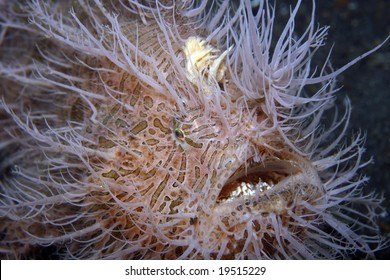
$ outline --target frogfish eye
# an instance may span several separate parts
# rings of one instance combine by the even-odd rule
[[[184,135],[183,131],[179,128],[175,128],[174,133],[177,139],[181,141],[185,140],[184,139]]]

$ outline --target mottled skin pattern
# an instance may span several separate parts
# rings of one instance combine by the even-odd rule
[[[245,13],[250,2],[234,7],[248,25],[244,28],[228,21],[219,41],[216,35],[208,37],[221,21],[216,20],[208,29],[199,23],[201,16],[182,15],[191,10],[185,1],[170,8],[146,9],[136,1],[117,9],[108,3],[76,1],[74,10],[62,17],[58,11],[69,8],[46,5],[39,1],[28,7],[21,5],[30,19],[32,31],[26,27],[26,17],[17,14],[10,5],[0,17],[9,34],[1,45],[1,115],[4,119],[1,134],[1,151],[7,159],[1,166],[1,255],[7,258],[23,258],[36,257],[34,250],[43,246],[53,245],[56,257],[67,258],[165,259],[188,258],[202,259],[319,258],[344,257],[358,249],[369,256],[381,242],[374,219],[380,201],[372,194],[362,197],[361,186],[366,179],[355,174],[365,163],[360,163],[362,138],[358,137],[343,149],[338,146],[345,129],[336,119],[329,130],[318,128],[324,110],[332,106],[335,72],[328,75],[324,71],[312,79],[308,74],[311,67],[306,67],[314,49],[322,44],[325,30],[310,31],[307,40],[283,41],[275,46],[282,54],[269,59],[268,31],[270,18],[266,18],[258,42],[254,40],[256,21]],[[189,37],[205,39],[216,55],[224,54],[223,66],[214,77],[207,66],[189,76],[185,46]],[[303,90],[304,84],[319,84],[312,97]],[[362,213],[351,208],[354,203],[362,203],[366,208]],[[327,139],[335,131],[342,135],[332,142]],[[375,233],[360,236],[358,232],[362,228]],[[18,49],[12,36],[23,38]],[[251,191],[239,186],[249,183]],[[243,59],[249,52],[250,60]],[[16,57],[16,63],[8,57]]]
[[[123,258],[178,258],[185,252],[191,239],[196,240],[204,249],[203,256],[215,258],[222,247],[227,247],[218,258],[238,258],[244,247],[248,251],[246,221],[250,216],[263,215],[259,218],[254,218],[252,234],[272,245],[271,221],[266,222],[267,216],[281,196],[285,204],[295,204],[290,192],[294,190],[269,194],[270,198],[247,199],[229,203],[218,203],[218,197],[224,183],[255,151],[260,150],[263,161],[271,159],[290,158],[287,147],[276,153],[272,153],[252,139],[248,128],[249,116],[230,114],[229,129],[234,131],[235,138],[229,139],[222,131],[226,128],[215,111],[207,114],[200,107],[188,108],[185,113],[179,112],[176,102],[140,84],[135,77],[117,69],[110,63],[95,61],[90,67],[114,69],[113,73],[102,72],[98,75],[91,70],[82,88],[92,92],[104,92],[104,86],[109,86],[111,90],[127,94],[118,94],[94,105],[99,113],[93,118],[80,99],[70,102],[68,115],[71,121],[83,123],[83,136],[93,144],[86,142],[85,147],[105,152],[106,157],[98,157],[92,153],[88,155],[89,164],[94,168],[93,172],[85,172],[83,180],[89,189],[80,211],[94,214],[88,216],[88,223],[82,219],[76,225],[83,227],[95,220],[105,228],[110,229],[109,234],[100,235],[93,250],[102,250],[100,257],[120,248]],[[310,196],[304,195],[299,199],[307,199],[318,196],[318,186],[306,186],[309,190]],[[264,112],[258,112],[255,118],[262,121],[266,120]],[[239,112],[240,108],[233,103],[231,112]],[[196,254],[191,246],[185,257]],[[34,235],[48,231],[34,228]],[[180,129],[182,135],[175,135],[175,129]],[[271,248],[265,248],[266,253],[273,253]],[[159,238],[160,232],[164,233],[164,239]],[[88,240],[93,237],[88,235],[82,238]],[[283,147],[283,143],[279,142],[279,148]],[[105,251],[108,242],[111,246]],[[269,139],[278,139],[271,135]],[[103,183],[110,189],[103,188]],[[134,247],[139,249],[132,253]],[[246,153],[237,154],[241,150]],[[111,242],[118,243],[115,247]]]
[[[147,248],[154,253],[139,252],[125,257],[155,257],[159,255],[163,258],[178,258],[185,252],[187,258],[195,254],[187,244],[192,238],[204,248],[202,254],[215,259],[222,246],[227,248],[217,258],[239,258],[244,248],[249,251],[255,250],[251,244],[244,244],[248,238],[247,219],[253,219],[250,232],[259,239],[264,238],[272,247],[272,221],[267,217],[269,212],[276,212],[280,218],[285,210],[280,210],[278,204],[283,203],[283,208],[287,206],[296,211],[306,211],[300,208],[295,210],[297,196],[301,199],[311,201],[322,195],[319,180],[314,173],[310,179],[310,164],[299,158],[302,169],[306,169],[307,175],[298,174],[295,179],[294,186],[283,186],[276,192],[269,192],[268,197],[247,198],[228,203],[219,203],[219,195],[224,184],[255,152],[260,150],[263,164],[270,161],[294,160],[294,155],[289,153],[287,147],[283,148],[283,143],[279,143],[280,151],[276,152],[268,151],[251,138],[247,124],[250,118],[231,113],[228,122],[236,137],[228,139],[222,131],[226,129],[215,111],[206,116],[202,108],[187,108],[185,113],[178,111],[176,103],[150,89],[141,86],[134,77],[119,72],[102,78],[106,85],[115,85],[112,90],[128,93],[123,96],[115,96],[123,103],[132,106],[127,109],[115,103],[100,104],[96,106],[99,113],[96,118],[97,123],[108,128],[98,132],[95,124],[86,125],[85,132],[92,131],[91,140],[99,142],[99,149],[109,151],[113,158],[99,160],[91,157],[90,161],[104,162],[104,168],[99,167],[87,180],[95,185],[100,185],[102,180],[114,191],[114,197],[123,203],[126,211],[118,207],[103,212],[96,218],[104,223],[107,228],[119,223],[113,230],[126,237],[127,245]],[[112,194],[101,193],[98,188],[90,199],[94,208],[100,203],[111,199]],[[157,239],[161,231],[165,235],[163,240]],[[239,112],[234,102],[231,111]],[[264,113],[260,112],[254,118],[261,118]],[[170,241],[166,246],[162,245],[164,239]],[[265,248],[266,253],[273,253],[270,248]],[[237,154],[242,150],[246,150],[244,154]],[[89,77],[88,81],[94,81],[93,77]],[[178,128],[182,134],[175,133]],[[303,230],[296,228],[293,232]],[[269,138],[278,139],[274,135]]]

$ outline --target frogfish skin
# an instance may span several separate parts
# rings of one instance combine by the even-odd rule
[[[376,222],[381,209],[382,196],[365,190],[366,177],[359,172],[368,163],[361,160],[365,135],[359,134],[351,139],[346,135],[351,106],[346,98],[344,112],[338,113],[335,105],[336,77],[357,61],[378,49],[380,45],[339,69],[332,69],[328,58],[317,66],[313,61],[316,51],[325,44],[328,27],[317,27],[314,15],[303,32],[294,32],[295,18],[301,1],[291,8],[289,20],[279,34],[274,33],[275,8],[266,1],[260,1],[258,9],[252,10],[250,1],[117,1],[91,0],[59,1],[5,1],[0,3],[0,157],[0,257],[9,259],[38,258],[50,249],[50,257],[86,259],[292,259],[349,258],[357,253],[369,258],[386,243]]]

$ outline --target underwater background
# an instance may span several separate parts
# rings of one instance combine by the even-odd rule
[[[372,155],[374,162],[363,169],[364,173],[371,177],[367,187],[384,192],[385,198],[384,205],[388,213],[386,217],[379,221],[383,234],[390,238],[390,124],[389,120],[390,114],[390,44],[388,41],[382,48],[341,74],[338,78],[338,83],[344,87],[338,93],[341,106],[341,99],[346,95],[351,99],[352,111],[349,129],[352,133],[360,130],[367,133],[365,158],[369,159]],[[328,0],[316,2],[316,21],[322,26],[326,25],[330,26],[327,43],[324,49],[330,49],[334,45],[331,56],[331,61],[335,70],[377,45],[390,35],[390,1],[386,0],[375,1],[355,0]],[[300,14],[303,20],[309,20],[312,5],[311,1],[302,1]],[[390,259],[390,247],[377,253],[377,259]],[[277,1],[278,12],[283,5],[288,17],[290,1]]]

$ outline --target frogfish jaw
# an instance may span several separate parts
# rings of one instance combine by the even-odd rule
[[[299,253],[287,245],[295,238],[297,242],[307,240],[308,229],[305,224],[314,223],[319,217],[309,205],[321,204],[325,198],[325,191],[322,183],[316,171],[307,160],[299,156],[289,157],[285,159],[275,158],[259,163],[253,163],[240,166],[223,187],[220,192],[214,209],[212,222],[204,227],[210,230],[205,235],[220,241],[220,245],[222,239],[230,240],[226,244],[224,255],[214,253],[212,257],[232,258],[236,259],[247,258],[255,258],[260,253],[264,258],[273,257],[288,258],[293,255],[299,257]]]

